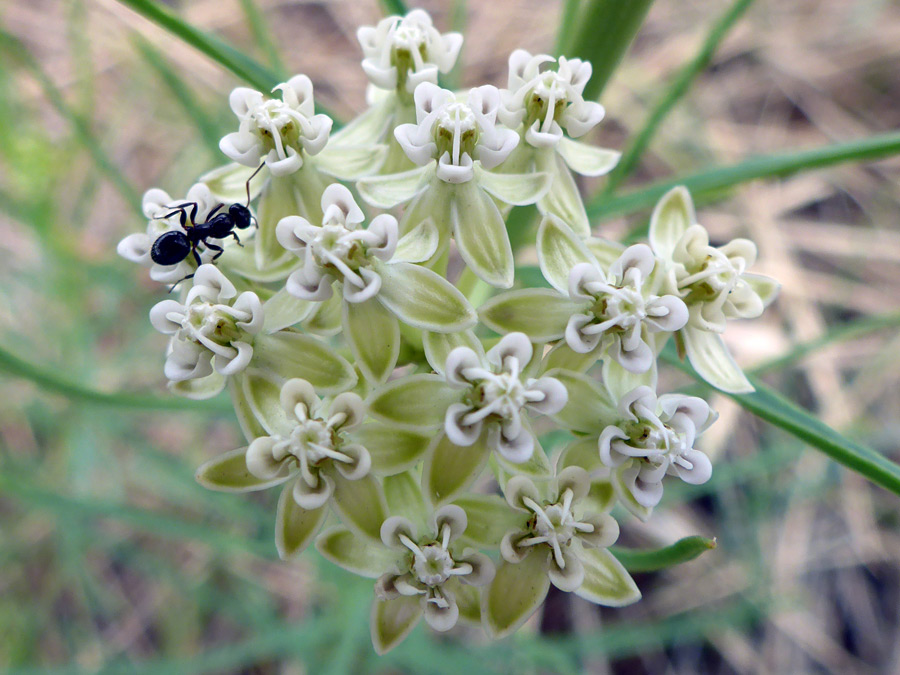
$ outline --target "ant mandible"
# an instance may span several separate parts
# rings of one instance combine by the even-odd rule
[[[218,204],[207,216],[205,222],[195,223],[199,206],[195,201],[173,206],[170,213],[156,217],[162,220],[180,213],[180,223],[184,231],[173,231],[165,232],[155,240],[151,248],[150,256],[153,262],[163,265],[173,265],[179,263],[192,254],[199,267],[202,263],[198,248],[202,244],[206,249],[216,251],[210,262],[213,262],[225,252],[221,246],[210,243],[207,239],[223,239],[231,235],[239,245],[242,245],[234,229],[246,229],[252,225],[253,217],[249,209],[250,197],[249,184],[265,164],[261,164],[246,182],[247,204],[234,203],[229,206],[226,212],[219,212],[225,204]],[[194,277],[193,273],[184,277],[173,285],[172,290],[181,282]],[[191,225],[187,224],[189,211]]]

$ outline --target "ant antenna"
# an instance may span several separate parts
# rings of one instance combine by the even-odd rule
[[[248,179],[245,185],[246,189],[247,199],[247,203],[246,205],[249,209],[250,201],[250,196],[249,187],[250,183],[262,169],[265,165],[265,162],[262,162],[259,166]]]

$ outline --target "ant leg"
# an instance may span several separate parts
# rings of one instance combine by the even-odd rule
[[[219,258],[224,252],[223,248],[214,244],[206,243],[206,248],[209,250],[213,250],[218,252],[212,257],[211,262],[213,262]]]
[[[211,220],[213,217],[224,205],[220,203],[213,209],[207,214],[206,219],[207,222]]]
[[[185,281],[194,277],[194,274],[192,273],[175,282],[169,290],[168,293],[172,293],[178,285],[184,281]]]
[[[253,179],[262,169],[265,165],[265,162],[262,162],[259,166],[247,180],[245,185],[247,197],[247,203],[246,205],[249,209],[250,199],[250,194],[249,187],[250,183]]]
[[[240,240],[236,232],[232,231],[230,234],[234,239],[237,243],[238,246],[242,247],[244,246]]]
[[[191,251],[198,267],[202,265],[202,261],[197,249],[196,245],[193,245]]]

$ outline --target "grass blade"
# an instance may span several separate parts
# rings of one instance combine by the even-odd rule
[[[900,496],[900,466],[874,450],[845,437],[782,395],[750,376],[750,381],[757,390],[752,394],[726,394],[749,412],[792,435],[823,453],[835,461],[858,473],[874,483]],[[662,358],[700,382],[703,381],[690,366],[677,358],[670,344],[661,354]]]
[[[555,56],[565,55],[572,38],[572,33],[578,17],[578,12],[580,4],[580,0],[564,0],[561,14],[560,23],[557,32],[554,51]]]
[[[585,88],[584,95],[585,99],[594,99],[598,98],[614,72],[639,29],[654,0],[591,0],[579,15],[579,31],[573,36],[568,55],[590,61],[593,68],[592,77]]]
[[[678,73],[663,96],[654,107],[640,132],[636,136],[609,177],[604,191],[608,195],[626,178],[631,174],[664,119],[679,100],[685,95],[694,79],[708,67],[714,54],[720,43],[755,0],[735,0],[731,7],[714,23],[698,53]]]
[[[404,16],[409,12],[408,8],[403,0],[380,0],[380,3],[385,14],[387,16],[397,15]]]
[[[251,32],[258,47],[265,55],[274,72],[278,74],[281,80],[286,79],[287,72],[275,41],[263,15],[254,0],[240,0],[241,7],[249,25]]]
[[[669,546],[653,550],[641,550],[614,546],[609,551],[631,572],[648,572],[662,569],[693,560],[705,552],[717,548],[716,539],[709,539],[699,536],[690,536],[681,539]]]
[[[603,219],[651,208],[663,194],[673,187],[683,185],[689,189],[696,201],[701,201],[736,185],[762,178],[781,178],[797,172],[821,168],[847,162],[871,161],[900,154],[900,132],[890,132],[862,139],[804,150],[754,157],[730,166],[715,167],[692,174],[659,181],[648,186],[622,195],[609,197],[601,196],[594,198],[586,208],[591,220]],[[631,239],[647,231],[645,227],[631,234]]]
[[[117,408],[143,410],[183,410],[228,412],[233,408],[226,399],[198,401],[172,396],[161,396],[97,391],[58,376],[55,371],[41,368],[14,355],[0,347],[0,371],[12,376],[26,379],[47,390],[81,402]]]

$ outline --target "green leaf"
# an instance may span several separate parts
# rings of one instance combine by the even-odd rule
[[[681,539],[671,545],[657,549],[649,550],[641,550],[615,546],[609,550],[624,566],[631,573],[655,571],[687,562],[696,558],[706,552],[717,548],[716,539],[709,539],[699,536],[690,536]]]
[[[523,528],[526,515],[511,508],[503,497],[496,495],[489,495],[470,493],[454,499],[453,503],[464,509],[467,515],[468,523],[463,536],[464,540],[479,548],[497,549],[504,535],[511,530]]]
[[[548,554],[543,551],[533,551],[516,565],[505,561],[498,566],[495,577],[490,586],[482,591],[482,614],[487,632],[493,639],[499,639],[514,632],[538,609],[548,592],[550,583],[547,573],[548,565]]]
[[[375,541],[380,541],[380,527],[388,515],[381,487],[376,479],[371,474],[352,482],[336,471],[330,474],[335,484],[332,505],[341,518],[344,524],[365,537]]]
[[[538,259],[542,272],[549,283],[562,294],[568,296],[568,282],[571,269],[579,263],[596,263],[595,259],[581,239],[560,219],[552,215],[544,218],[539,226],[536,243]]]
[[[485,433],[471,446],[463,447],[455,445],[442,433],[436,440],[434,447],[426,458],[422,476],[423,492],[434,506],[448,501],[474,481],[482,471],[490,455],[490,450],[485,446]]]
[[[297,505],[293,497],[293,481],[284,486],[277,505],[275,541],[280,558],[286,560],[299,555],[311,542],[321,527],[327,513],[327,505],[311,511],[303,510]]]
[[[382,545],[374,543],[362,538],[344,526],[337,526],[323,532],[317,538],[315,542],[316,549],[329,561],[355,574],[369,578],[377,578],[391,569],[397,558],[396,554]]]
[[[542,343],[562,338],[565,333],[566,326],[571,316],[589,309],[589,303],[573,301],[552,289],[539,289],[527,288],[507,292],[491,298],[479,308],[479,316],[485,325],[499,333],[521,332],[526,334],[533,342]]]
[[[291,327],[307,318],[317,304],[297,298],[286,291],[286,287],[282,287],[264,303],[263,310],[264,318],[263,333],[273,333],[283,329]]]
[[[536,203],[550,188],[552,179],[550,174],[542,172],[522,173],[523,174],[495,173],[484,169],[477,163],[475,169],[475,180],[479,186],[490,194],[506,204],[521,206]]]
[[[564,136],[558,142],[557,151],[571,170],[581,175],[592,177],[604,175],[613,169],[619,160],[621,153],[616,151],[590,145],[581,141],[576,141]]]
[[[581,586],[575,591],[576,595],[596,604],[613,607],[622,607],[638,601],[641,597],[641,592],[623,565],[607,549],[595,549],[584,547],[581,558],[585,571],[585,578]]]
[[[664,258],[671,258],[677,243],[688,228],[697,223],[693,202],[689,193],[685,187],[678,186],[666,193],[655,207],[651,219],[649,227],[649,238],[656,254]]]
[[[474,180],[454,186],[450,200],[450,215],[453,233],[460,254],[468,267],[481,279],[492,286],[500,288],[510,288],[514,283],[514,259],[504,220],[493,199]]]
[[[424,332],[423,337],[423,346],[428,364],[439,374],[444,374],[444,368],[447,357],[452,350],[461,346],[467,347],[483,357],[484,351],[482,344],[471,330],[450,333],[440,333]]]
[[[328,143],[323,151],[309,159],[319,171],[343,181],[353,181],[376,173],[386,159],[388,149],[387,145],[344,146]]]
[[[288,477],[287,475],[267,480],[261,480],[248,471],[246,463],[246,446],[221,455],[206,462],[199,467],[195,474],[195,478],[203,487],[213,490],[224,492],[242,492],[262,490],[284,482]]]
[[[402,642],[413,629],[421,618],[423,610],[418,597],[402,596],[383,601],[376,599],[373,604],[372,615],[370,620],[372,641],[375,652],[380,655],[384,655]]]
[[[355,358],[355,363],[368,380],[377,384],[385,382],[393,371],[396,365],[401,341],[398,320],[374,297],[360,303],[343,302],[343,333]]]
[[[415,374],[389,382],[374,391],[368,402],[370,413],[387,424],[394,424],[413,431],[428,431],[442,426],[449,405],[460,400],[464,392],[449,387],[442,376],[429,374]]]
[[[297,377],[309,381],[319,393],[327,394],[340,392],[352,388],[357,380],[356,374],[347,360],[335,353],[329,346],[315,338],[294,331],[284,330],[271,335],[258,335],[254,342],[254,361],[256,366],[269,370],[286,379]]]
[[[538,207],[542,214],[555,216],[559,219],[574,232],[583,237],[590,236],[590,225],[583,201],[577,185],[565,161],[551,148],[542,148],[536,154],[537,166],[538,170],[548,173],[553,177],[550,189],[538,202]]]
[[[730,353],[720,334],[711,332],[688,325],[682,331],[686,353],[694,369],[710,384],[727,393],[747,393],[753,391],[753,387]]]
[[[420,329],[436,332],[455,332],[473,327],[477,322],[476,313],[464,296],[452,284],[430,269],[409,263],[398,262],[387,264],[379,264],[376,268],[382,279],[382,286],[376,297],[403,322]]]
[[[632,0],[625,2],[618,0],[593,0],[585,4],[577,22],[578,28],[566,50],[566,56],[577,57],[590,62],[593,68],[592,75],[584,90],[584,99],[595,99],[599,97],[641,26],[654,0]]]
[[[434,165],[431,164],[400,173],[381,176],[372,176],[361,179],[357,184],[357,189],[364,200],[371,205],[383,209],[388,209],[411,200],[429,186],[434,173]]]
[[[616,422],[618,418],[615,402],[602,385],[586,375],[570,371],[552,370],[545,375],[558,379],[568,390],[568,400],[565,407],[553,417],[563,426],[569,429],[584,433],[599,433],[607,426]]]
[[[369,422],[351,432],[354,439],[369,451],[372,462],[372,472],[378,475],[389,475],[410,469],[425,452],[432,440],[430,436],[389,426],[376,422]]]
[[[425,515],[427,510],[419,484],[418,478],[412,470],[386,477],[383,480],[383,487],[388,514],[404,516],[418,526],[421,532],[426,527]]]

